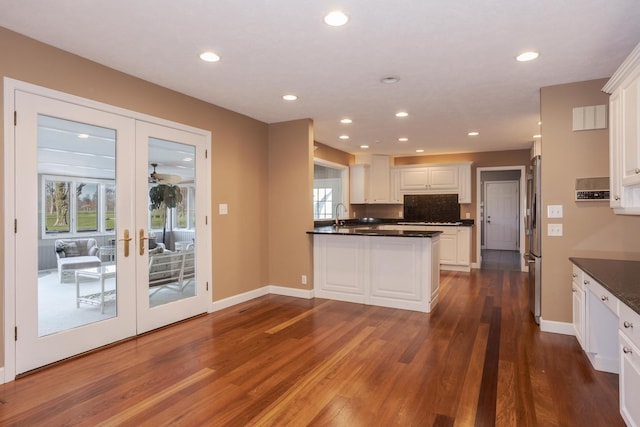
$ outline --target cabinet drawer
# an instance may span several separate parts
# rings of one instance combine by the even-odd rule
[[[619,306],[620,314],[619,321],[619,325],[620,331],[628,337],[635,345],[635,346],[640,347],[640,315],[624,304],[620,302]]]
[[[592,293],[606,306],[617,316],[619,315],[618,299],[595,280],[587,274],[583,272],[583,282]]]

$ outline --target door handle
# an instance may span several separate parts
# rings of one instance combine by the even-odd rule
[[[124,242],[124,256],[127,257],[129,256],[129,243],[132,239],[131,237],[130,239],[129,229],[125,229],[123,238],[118,240]]]
[[[144,229],[140,229],[139,232],[139,253],[141,256],[144,255],[145,250],[145,246],[144,241],[147,240],[153,240],[156,238],[154,237],[146,237],[144,234]]]

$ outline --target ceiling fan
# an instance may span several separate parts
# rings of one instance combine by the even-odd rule
[[[174,185],[180,183],[182,179],[182,177],[178,175],[166,174],[157,173],[156,171],[157,163],[151,163],[153,170],[149,176],[148,181],[150,183],[160,183]]]

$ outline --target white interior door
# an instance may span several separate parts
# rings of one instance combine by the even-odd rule
[[[210,261],[207,263],[209,227],[208,221],[209,175],[207,164],[208,139],[202,135],[146,122],[138,122],[136,129],[136,156],[138,164],[149,166],[137,168],[136,191],[139,195],[136,202],[137,274],[137,312],[138,334],[206,312],[210,299],[208,278]],[[156,196],[165,200],[151,209]],[[170,207],[176,198],[182,199],[176,208]]]
[[[135,319],[134,257],[125,252],[124,232],[133,229],[133,190],[129,184],[133,179],[135,121],[118,115],[23,92],[15,92],[15,107],[18,119],[15,129],[15,217],[17,225],[15,233],[15,265],[6,266],[15,270],[15,367],[18,374],[136,334]]]
[[[502,250],[518,250],[518,242],[519,208],[518,204],[519,198],[519,183],[516,181],[497,181],[493,182],[485,182],[485,236],[487,249]]]

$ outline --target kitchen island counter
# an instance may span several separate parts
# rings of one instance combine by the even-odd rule
[[[425,312],[430,312],[437,303],[439,294],[440,269],[439,265],[440,231],[379,230],[361,227],[316,227],[307,233],[313,236],[314,292],[316,297],[372,305]]]

